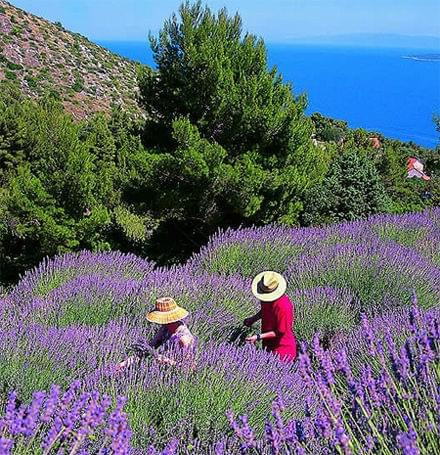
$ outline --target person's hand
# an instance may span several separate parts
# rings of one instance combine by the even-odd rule
[[[116,373],[119,373],[123,371],[134,363],[135,359],[134,357],[129,357],[124,361],[116,365]]]
[[[246,338],[246,342],[248,342],[254,344],[255,344],[257,340],[257,336],[256,335],[252,335],[247,337]]]
[[[253,325],[254,321],[253,317],[250,317],[246,318],[243,322],[243,324],[247,327],[251,327]]]
[[[177,362],[162,355],[158,355],[156,359],[159,363],[167,365],[175,366],[177,363]]]

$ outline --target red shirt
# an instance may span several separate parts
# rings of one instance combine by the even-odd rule
[[[263,333],[273,331],[278,335],[274,338],[262,340],[264,349],[277,353],[283,361],[291,361],[295,359],[297,354],[296,341],[293,331],[293,306],[288,296],[284,295],[274,302],[261,302],[262,330]]]

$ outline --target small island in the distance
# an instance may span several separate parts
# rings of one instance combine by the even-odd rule
[[[420,55],[414,55],[404,56],[403,58],[419,61],[431,61],[431,62],[435,61],[440,62],[440,54],[424,54]]]

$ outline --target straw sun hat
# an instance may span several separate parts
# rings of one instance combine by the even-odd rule
[[[156,300],[155,309],[147,314],[147,320],[154,323],[161,324],[167,324],[179,321],[185,318],[189,313],[183,308],[178,306],[174,300],[170,297],[164,297]]]
[[[259,274],[253,279],[252,286],[252,292],[254,296],[258,299],[263,302],[271,302],[276,300],[285,294],[287,287],[286,281],[282,275],[276,272],[270,271],[264,271]]]

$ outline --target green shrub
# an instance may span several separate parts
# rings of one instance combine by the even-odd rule
[[[321,184],[310,189],[306,197],[305,210],[303,214],[303,222],[307,225],[313,225],[346,220],[350,221],[362,218],[366,218],[372,214],[381,213],[388,210],[389,198],[374,163],[368,155],[355,149],[351,149],[337,156],[326,177]]]
[[[48,76],[49,76],[50,72],[49,68],[47,67],[41,67],[39,71],[39,77],[44,78]]]
[[[14,71],[8,70],[7,71],[6,69],[5,74],[6,79],[12,80],[13,81],[17,80],[17,76]]]
[[[78,93],[83,91],[84,87],[82,80],[78,79],[77,78],[72,86],[72,90],[73,88],[74,92],[78,92]]]
[[[113,62],[105,61],[103,63],[103,67],[108,70],[110,70],[114,68],[114,66]]]
[[[16,63],[10,62],[7,63],[7,68],[14,71],[16,70],[20,70],[24,67],[21,65]]]
[[[25,78],[25,79],[28,84],[29,88],[33,89],[37,89],[38,88],[38,84],[37,80],[32,76],[28,75]]]
[[[49,97],[58,101],[62,101],[60,100],[62,99],[60,94],[55,88],[51,87],[50,87],[47,93],[47,94]]]
[[[21,36],[22,32],[23,32],[22,28],[18,26],[15,26],[12,28],[11,35],[16,36]]]
[[[77,57],[79,57],[81,53],[81,48],[79,43],[77,42],[75,42],[72,46],[72,53]]]
[[[335,126],[327,126],[322,130],[321,135],[322,140],[326,142],[334,142],[338,143],[342,140],[343,140],[345,134],[343,130]]]

